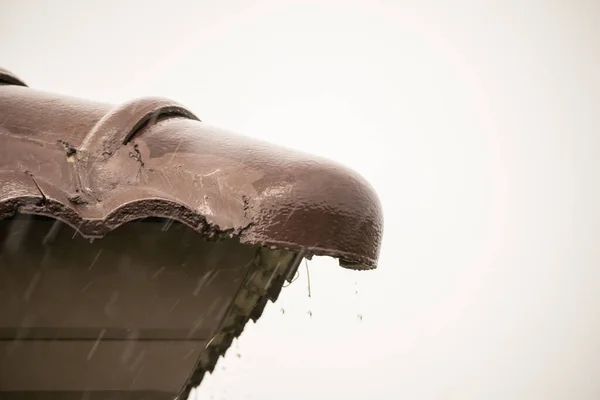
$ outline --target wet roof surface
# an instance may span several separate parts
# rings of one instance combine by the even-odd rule
[[[0,218],[5,218],[17,212],[49,216],[68,223],[86,237],[99,237],[129,221],[149,217],[166,217],[180,221],[207,237],[237,237],[243,243],[301,251],[308,255],[325,255],[339,258],[344,266],[356,269],[368,269],[376,267],[383,231],[383,220],[380,202],[372,187],[357,173],[334,162],[207,126],[186,108],[166,98],[143,98],[116,106],[49,93],[30,88],[14,74],[0,68]]]

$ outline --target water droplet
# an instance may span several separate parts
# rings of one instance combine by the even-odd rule
[[[102,249],[100,249],[89,266],[88,269],[89,270],[91,270],[97,261],[100,256],[102,252]]]
[[[98,347],[106,332],[106,329],[102,329],[102,330],[99,335],[87,356],[87,361],[91,360],[92,357]]]

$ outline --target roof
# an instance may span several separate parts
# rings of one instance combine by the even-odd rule
[[[71,225],[85,237],[99,237],[127,222],[148,217],[163,217],[177,220],[208,237],[236,237],[243,243],[303,252],[306,256],[321,255],[338,258],[342,266],[355,269],[370,269],[376,267],[383,231],[383,216],[380,202],[372,187],[356,172],[331,161],[208,126],[183,106],[171,100],[160,98],[142,98],[117,106],[45,92],[27,87],[24,81],[8,71],[0,69],[0,219],[19,213],[49,216]]]

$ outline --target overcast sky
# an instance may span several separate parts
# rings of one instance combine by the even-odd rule
[[[205,1],[50,1],[0,0],[0,63],[35,88],[117,103],[148,94],[175,98],[209,124],[331,158],[350,166],[370,181],[382,199],[386,232],[378,271],[356,272],[340,269],[332,259],[318,258],[309,263],[312,295],[309,299],[305,269],[256,325],[252,323],[196,394],[198,399],[280,399],[541,400],[600,399],[600,1],[337,1],[333,0]]]

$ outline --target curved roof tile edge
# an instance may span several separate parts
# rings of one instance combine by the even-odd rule
[[[148,98],[134,101],[112,108],[82,100],[34,91],[7,70],[0,71],[0,118],[4,123],[0,136],[4,144],[0,153],[0,181],[4,181],[0,191],[0,219],[18,212],[50,216],[70,224],[84,235],[99,236],[130,220],[154,216],[173,218],[182,222],[208,237],[220,236],[235,237],[244,243],[304,252],[308,255],[324,255],[340,259],[340,265],[354,269],[371,269],[376,266],[383,232],[383,218],[380,202],[370,185],[355,172],[333,162],[207,127],[184,107],[168,99]]]

